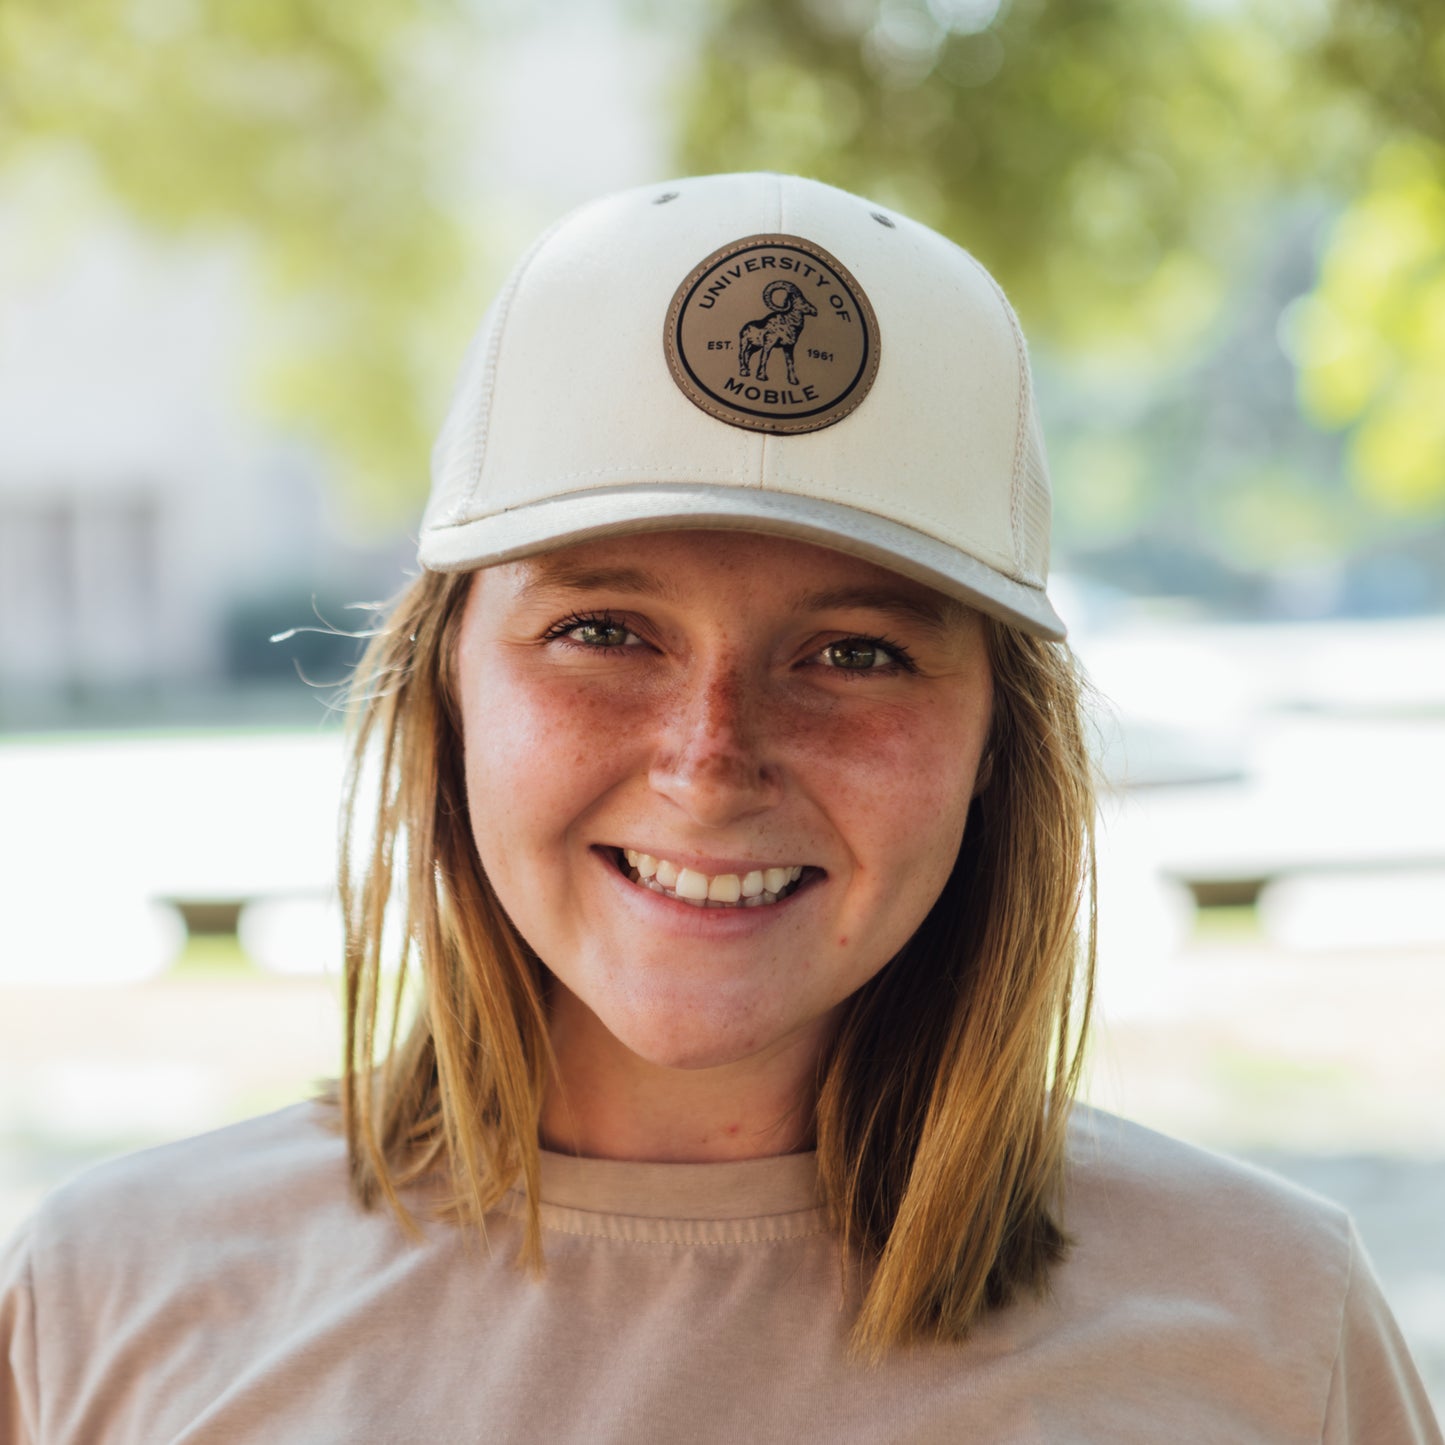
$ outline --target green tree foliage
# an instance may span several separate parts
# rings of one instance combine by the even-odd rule
[[[1382,151],[1367,188],[1336,225],[1315,292],[1301,303],[1294,327],[1303,398],[1311,413],[1327,425],[1353,425],[1350,454],[1353,470],[1372,499],[1385,510],[1410,515],[1437,509],[1445,489],[1445,203],[1444,166],[1439,152],[1422,142],[1401,142]]]
[[[1337,223],[1322,263],[1319,286],[1301,308],[1295,333],[1303,400],[1313,416],[1329,425],[1351,425],[1351,467],[1363,492],[1381,508],[1410,517],[1445,511],[1445,8],[1431,0],[1338,0],[1332,25],[1316,52],[1322,68],[1335,83],[1363,99],[1384,136],[1365,182]]]
[[[808,173],[907,210],[963,242],[1001,278],[1030,330],[1061,356],[1114,359],[1157,370],[1197,354],[1282,195],[1320,195],[1345,208],[1322,260],[1319,288],[1289,329],[1306,407],[1319,423],[1355,426],[1350,453],[1356,488],[1374,507],[1445,512],[1445,425],[1437,399],[1445,366],[1445,274],[1442,270],[1445,10],[1432,0],[1353,0],[1215,4],[1173,0],[730,0],[716,7],[684,124],[684,163],[691,170],[770,168]],[[1128,486],[1135,521],[1150,489]],[[1299,513],[1298,476],[1279,501]]]
[[[917,215],[968,245],[1004,282],[1030,330],[1087,377],[1112,368],[1148,378],[1216,349],[1243,271],[1287,196],[1315,197],[1339,210],[1311,295],[1288,312],[1283,335],[1299,370],[1301,402],[1318,425],[1347,429],[1355,499],[1403,518],[1445,513],[1445,429],[1437,403],[1445,364],[1445,8],[1435,0],[692,0],[677,23],[697,26],[697,65],[676,75],[680,170],[773,168],[820,176]],[[448,0],[70,0],[0,0],[0,169],[56,143],[82,148],[112,194],[142,223],[179,234],[202,230],[246,239],[272,289],[264,390],[278,412],[333,444],[347,492],[381,508],[384,525],[415,511],[439,399],[480,299],[479,234],[446,201],[475,82],[460,57],[504,8]],[[1111,500],[1094,518],[1126,531],[1155,503],[1166,436],[1141,455],[1127,420],[1080,441],[1080,454]],[[1259,455],[1251,461],[1250,516],[1277,493],[1285,516],[1308,511],[1314,461]],[[1337,507],[1313,532],[1334,539],[1355,526],[1356,513]],[[642,0],[617,0],[642,22],[663,23]]]
[[[425,486],[425,457],[435,419],[437,367],[453,361],[456,347],[441,340],[463,248],[456,222],[432,199],[441,149],[425,64],[423,23],[449,14],[442,1],[374,0],[353,7],[313,0],[0,0],[0,166],[16,164],[38,146],[69,142],[83,147],[112,195],[141,222],[167,233],[239,236],[253,248],[276,309],[261,387],[278,414],[322,436],[339,454],[347,492],[394,516],[399,505],[409,515]]]
[[[1197,13],[1179,0],[1018,0],[1002,8],[991,0],[907,0],[734,0],[719,9],[687,120],[685,158],[689,166],[799,170],[899,205],[964,242],[1003,279],[1025,319],[1060,344],[1092,347],[1127,339],[1148,350],[1193,339],[1212,317],[1221,286],[1217,265],[1232,244],[1248,239],[1250,214],[1284,182],[1308,173],[1317,141],[1288,122],[1302,102],[1294,69],[1282,60],[1294,38],[1283,21],[1243,23],[1235,10]]]

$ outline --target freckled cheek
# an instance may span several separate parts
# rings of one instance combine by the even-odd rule
[[[493,679],[487,695],[464,707],[463,728],[467,744],[467,778],[474,819],[488,815],[508,821],[509,828],[542,834],[564,828],[617,776],[620,754],[616,710],[599,698],[580,689],[557,686],[507,686],[504,679]]]
[[[548,692],[519,698],[507,709],[505,723],[507,740],[517,760],[534,765],[540,762],[578,766],[607,753],[609,740],[615,735],[614,719],[606,707],[587,695],[555,689]]]
[[[968,811],[977,746],[973,730],[948,717],[932,720],[879,714],[851,719],[848,727],[826,730],[814,739],[806,766],[811,788],[848,836],[859,862],[882,882],[895,873],[942,883],[951,869]]]

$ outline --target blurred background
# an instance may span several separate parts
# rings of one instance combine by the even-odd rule
[[[1423,0],[386,0],[357,8],[310,0],[6,0],[0,7],[0,1078],[0,1233],[86,1163],[293,1101],[339,1065],[339,925],[330,894],[341,747],[335,700],[369,613],[410,575],[432,436],[479,312],[521,248],[567,208],[608,190],[691,172],[765,168],[812,174],[913,214],[969,247],[1002,280],[1030,336],[1056,489],[1054,560],[1060,609],[1099,692],[1101,993],[1088,1096],[1156,1127],[1255,1159],[1352,1208],[1438,1405],[1445,1399],[1445,7]]]

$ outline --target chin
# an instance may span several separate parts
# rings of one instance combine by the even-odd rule
[[[604,1021],[614,1038],[637,1057],[654,1067],[691,1071],[723,1067],[751,1057],[766,1048],[774,1039],[773,1031],[760,1027],[760,1020],[708,1020],[694,1016],[686,1018],[627,1017]]]

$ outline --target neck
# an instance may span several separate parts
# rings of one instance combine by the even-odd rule
[[[545,1094],[540,1129],[543,1148],[588,1157],[649,1162],[718,1162],[793,1153],[812,1148],[818,1039],[813,1036],[784,1041],[769,1053],[709,1067],[681,1068],[657,1064],[638,1056],[613,1036],[574,998],[553,1011],[551,1038],[558,1069]]]

